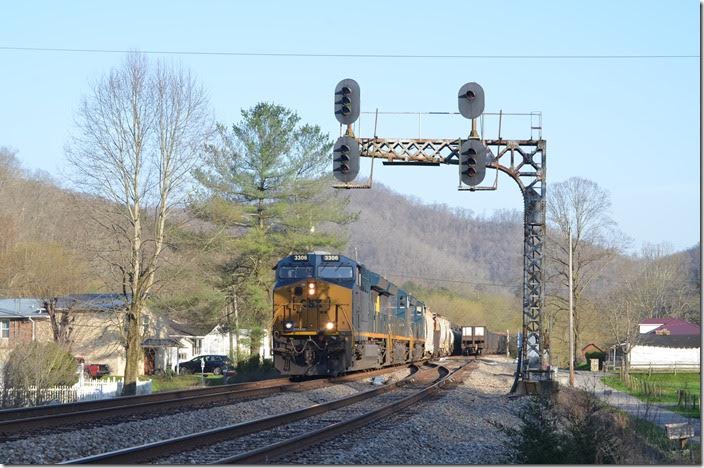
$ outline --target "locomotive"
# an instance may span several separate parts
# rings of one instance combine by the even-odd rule
[[[423,302],[363,265],[345,256],[323,252],[289,255],[277,263],[273,299],[272,349],[275,367],[282,375],[297,376],[309,376],[336,375],[351,371],[375,368],[453,354],[455,347],[459,348],[459,330],[445,318],[431,312]]]

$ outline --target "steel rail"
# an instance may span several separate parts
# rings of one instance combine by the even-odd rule
[[[392,391],[403,382],[411,381],[416,374],[412,374],[393,385],[387,385],[371,390],[287,413],[271,416],[187,435],[104,453],[63,462],[59,464],[128,463],[141,463],[207,445],[211,445],[219,442],[284,425],[302,419],[311,417],[362,401]],[[387,368],[365,374],[364,377],[368,377],[372,374],[378,374]]]
[[[289,383],[288,378],[278,378],[252,382],[247,382],[218,386],[176,390],[154,393],[146,395],[126,396],[96,400],[59,404],[20,408],[16,408],[0,410],[0,421],[24,419],[33,417],[69,413],[83,410],[108,408],[125,404],[141,403],[210,394],[222,392],[224,390],[237,390],[267,386],[285,385]]]
[[[237,384],[213,387],[194,394],[188,393],[184,396],[178,396],[181,392],[163,392],[171,394],[164,398],[159,399],[161,394],[153,394],[157,399],[140,400],[136,397],[122,397],[115,399],[109,399],[107,405],[90,406],[86,409],[80,404],[71,404],[78,406],[78,410],[48,414],[33,415],[29,411],[26,416],[15,419],[0,420],[0,435],[6,436],[41,429],[64,426],[72,426],[78,423],[84,423],[155,411],[227,401],[264,397],[286,391],[300,391],[318,388],[389,372],[393,366],[368,372],[361,372],[334,378],[310,380],[301,382],[290,382],[287,378],[245,383],[244,388]]]
[[[306,390],[338,383],[342,383],[384,373],[397,366],[368,371],[360,371],[334,378],[309,380],[300,382],[291,382],[288,377],[210,387],[162,392],[146,395],[120,397],[100,400],[14,409],[0,410],[0,434],[5,435],[37,429],[53,427],[80,422],[87,422],[136,413],[142,413],[151,409],[165,409],[187,405],[194,405],[254,397],[261,397],[284,391]]]
[[[401,411],[409,406],[438,392],[441,386],[450,381],[453,375],[460,370],[464,368],[470,363],[466,363],[423,389],[411,395],[400,400],[349,420],[336,423],[314,431],[238,455],[221,459],[211,464],[259,464],[266,463],[275,459],[282,455],[289,454],[322,442],[336,436],[366,425],[375,420]]]
[[[311,382],[305,382],[299,385],[291,384],[236,390],[223,391],[215,393],[139,403],[132,402],[120,405],[72,412],[32,417],[15,420],[0,421],[0,434],[6,435],[53,427],[70,425],[131,415],[138,413],[142,414],[154,410],[162,410],[191,405],[197,405],[222,401],[266,396],[284,391],[289,387],[308,384]]]

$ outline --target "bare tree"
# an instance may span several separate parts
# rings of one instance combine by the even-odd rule
[[[121,68],[115,68],[101,80],[93,84],[90,95],[83,99],[76,121],[78,131],[67,148],[67,156],[74,170],[78,187],[108,201],[108,208],[101,212],[92,212],[93,221],[102,227],[109,248],[104,247],[98,253],[101,259],[112,266],[126,299],[126,357],[124,394],[135,394],[136,382],[143,358],[141,317],[147,299],[157,280],[157,274],[169,232],[168,222],[175,208],[185,201],[192,171],[200,159],[201,152],[212,129],[205,93],[190,73],[181,68],[161,62],[150,63],[142,53],[130,53]]]
[[[546,292],[551,312],[547,314],[548,329],[552,331],[556,322],[558,314],[568,311],[569,270],[568,265],[569,246],[568,231],[572,230],[573,265],[572,269],[573,281],[572,287],[574,319],[574,355],[577,356],[583,324],[581,312],[584,308],[585,294],[594,280],[599,277],[610,262],[622,251],[629,241],[616,228],[616,224],[611,218],[609,213],[611,204],[609,194],[592,181],[578,177],[574,177],[551,186],[548,195],[547,213],[548,229],[548,241],[546,251],[548,262],[548,288]]]
[[[687,276],[681,261],[673,255],[671,246],[667,244],[645,244],[641,250],[641,257],[643,264],[639,274],[631,288],[634,294],[633,300],[636,306],[643,310],[647,317],[667,316],[678,317],[683,317],[689,309],[694,307],[693,300],[694,298],[689,290]]]
[[[602,309],[605,313],[609,328],[615,341],[615,345],[620,347],[624,357],[623,364],[622,362],[624,376],[629,376],[630,360],[630,353],[633,347],[638,344],[640,333],[638,324],[646,315],[643,310],[635,305],[630,295],[624,294],[622,290],[619,290],[606,297]]]

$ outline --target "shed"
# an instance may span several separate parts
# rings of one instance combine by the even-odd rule
[[[600,352],[605,352],[599,347],[594,343],[590,343],[581,348],[581,356],[583,360],[586,360],[586,355],[587,353]]]

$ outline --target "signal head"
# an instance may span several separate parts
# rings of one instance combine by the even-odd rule
[[[460,114],[465,118],[472,119],[479,117],[484,112],[484,92],[482,87],[478,84],[474,82],[470,82],[463,85],[460,89],[458,95],[458,106]]]
[[[480,140],[474,139],[470,139],[462,142],[460,149],[460,156],[459,167],[461,182],[467,185],[475,186],[481,183],[485,176],[486,168],[486,147],[482,144]]]
[[[348,183],[354,180],[359,172],[360,158],[360,154],[359,145],[354,138],[347,136],[341,136],[336,142],[333,149],[333,172],[336,179],[342,182]]]
[[[356,81],[352,79],[344,79],[338,83],[335,89],[334,110],[336,119],[342,124],[348,125],[353,123],[358,119],[360,112],[360,88]]]

